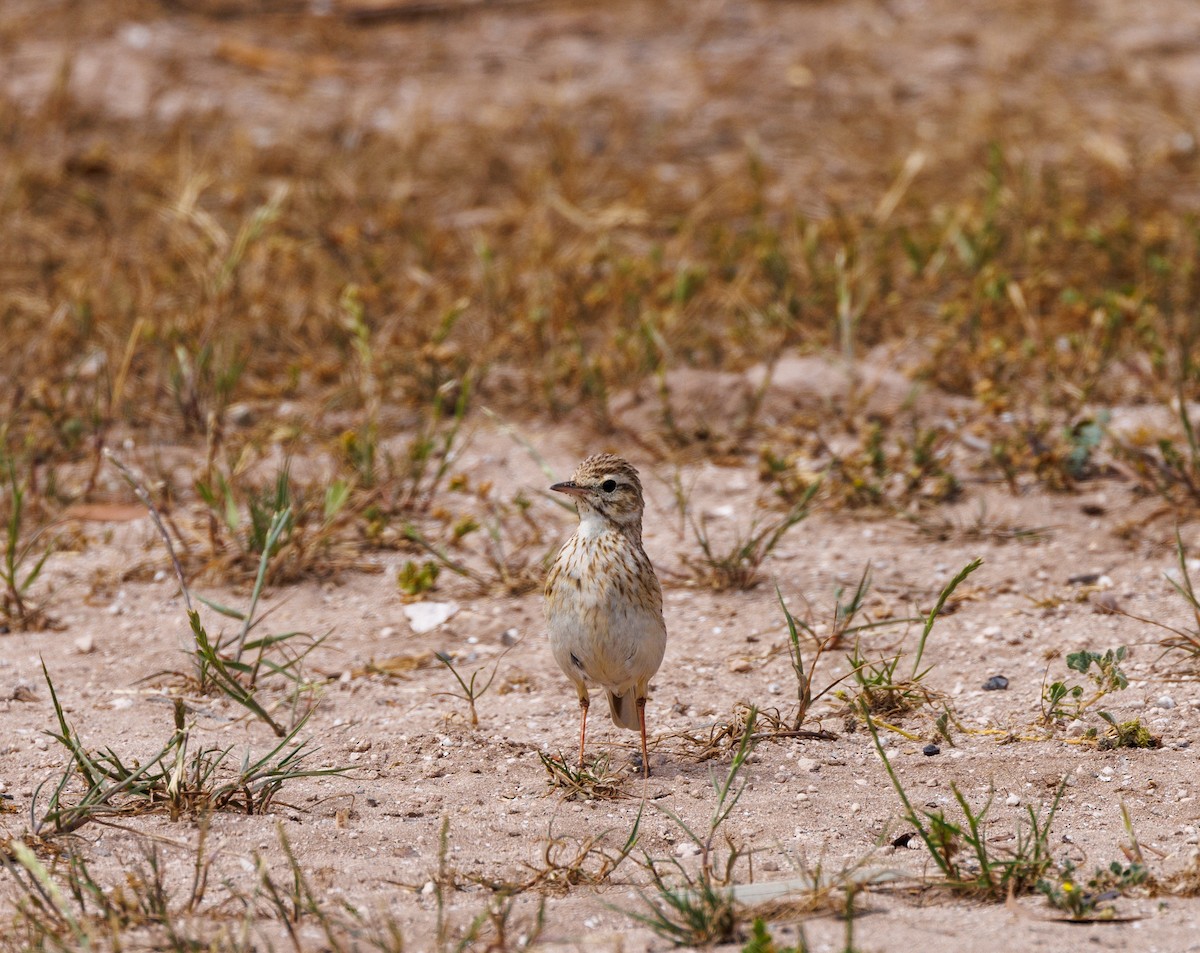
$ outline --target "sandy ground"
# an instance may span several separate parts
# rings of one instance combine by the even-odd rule
[[[421,601],[457,604],[455,615],[429,633],[413,632],[393,579],[403,555],[378,556],[383,572],[270,592],[270,630],[330,633],[308,667],[329,676],[307,730],[320,746],[313,764],[352,766],[348,777],[290,782],[272,816],[215,815],[208,845],[223,876],[247,877],[247,853],[256,848],[278,859],[274,828],[280,821],[307,870],[327,896],[396,914],[416,949],[429,948],[433,904],[426,885],[437,870],[440,825],[449,818],[449,862],[463,887],[448,898],[453,917],[466,924],[487,896],[471,879],[519,881],[538,868],[549,837],[567,846],[603,831],[609,847],[619,848],[642,810],[641,847],[652,856],[690,858],[686,837],[670,814],[702,827],[715,805],[711,780],[725,772],[729,754],[702,763],[683,735],[705,736],[741,703],[793,711],[796,687],[785,649],[786,630],[772,582],[799,615],[827,621],[837,587],[852,589],[868,564],[873,574],[868,618],[907,617],[928,610],[941,587],[970,559],[983,559],[928,640],[926,686],[944,695],[963,728],[933,757],[921,752],[935,734],[929,709],[902,721],[918,741],[887,732],[887,750],[915,805],[954,812],[951,783],[979,807],[990,797],[989,834],[1001,850],[1030,805],[1045,810],[1064,776],[1068,785],[1054,825],[1053,847],[1083,870],[1122,859],[1124,804],[1153,868],[1162,875],[1188,866],[1199,843],[1195,794],[1198,716],[1194,688],[1159,658],[1160,630],[1097,607],[1100,596],[1135,615],[1186,627],[1185,604],[1168,582],[1174,555],[1166,545],[1131,547],[1108,531],[1114,516],[1139,505],[1119,481],[1096,483],[1079,496],[1022,495],[973,486],[964,501],[938,513],[959,528],[938,542],[899,521],[816,515],[795,527],[764,566],[765,583],[750,591],[720,594],[676,583],[695,544],[679,532],[670,494],[652,465],[643,464],[649,497],[646,545],[665,579],[669,648],[649,706],[654,774],[645,787],[631,770],[634,737],[594,718],[590,745],[623,772],[622,799],[570,801],[550,789],[537,753],[572,752],[577,729],[575,700],[549,654],[538,595],[482,599],[466,584],[446,581]],[[964,904],[899,888],[929,867],[923,851],[877,846],[902,833],[901,808],[868,734],[846,730],[843,703],[827,694],[805,727],[830,729],[836,740],[777,739],[759,744],[744,771],[747,789],[727,825],[729,835],[753,852],[736,879],[760,884],[793,878],[819,862],[826,873],[857,864],[886,883],[863,899],[855,936],[862,949],[1001,950],[1072,941],[1087,933],[1103,946],[1185,950],[1200,906],[1185,899],[1120,900],[1117,909],[1132,922],[1086,926],[1056,924],[1040,897],[1005,906]],[[149,519],[86,527],[83,551],[53,557],[50,579],[63,631],[4,636],[0,675],[5,696],[24,685],[37,698],[5,703],[0,779],[23,815],[38,784],[61,767],[61,754],[45,735],[53,716],[39,667],[45,661],[71,719],[87,743],[144,759],[169,737],[171,717],[160,672],[186,670],[184,605],[170,573],[150,583],[120,582],[111,569],[159,552]],[[1160,750],[1099,751],[1062,731],[1051,737],[1038,727],[1043,680],[1067,677],[1063,653],[1130,646],[1129,687],[1103,703],[1120,721],[1137,716],[1163,740]],[[655,941],[619,911],[638,908],[636,889],[645,876],[628,861],[606,886],[549,891],[544,942],[590,948],[655,949]],[[695,507],[728,533],[745,523],[761,490],[749,469],[703,465],[684,472]],[[462,462],[463,471],[538,491],[547,481],[522,448],[481,426]],[[136,858],[134,830],[189,845],[198,836],[193,824],[142,816],[122,830],[84,829],[89,854],[121,862]],[[220,743],[264,751],[271,734],[217,698],[196,699],[197,730]],[[478,702],[480,725],[472,729],[448,672],[427,656],[455,652],[464,674],[499,660],[496,683]],[[862,640],[871,657],[913,651],[918,626],[884,628]],[[577,453],[567,432],[530,432],[558,473],[568,474]],[[1041,529],[1029,542],[969,538],[983,511],[985,526]],[[813,687],[823,688],[846,672],[844,651],[834,651],[818,666]],[[805,927],[820,950],[841,936],[841,923],[826,915]],[[406,656],[425,660],[417,670],[393,678],[363,671]],[[571,523],[546,502],[547,541],[567,537]],[[538,892],[520,898],[514,917],[532,917]],[[229,605],[246,596],[200,588],[204,595]],[[1007,691],[982,690],[994,674],[1009,679]],[[223,620],[205,611],[214,632]]]
[[[966,481],[962,501],[938,509],[942,540],[902,520],[818,512],[793,529],[766,562],[757,588],[721,594],[687,583],[697,546],[673,507],[669,468],[632,448],[532,421],[520,427],[561,477],[587,452],[616,449],[641,468],[649,497],[645,543],[664,580],[669,646],[649,707],[654,775],[645,786],[628,767],[635,739],[594,717],[590,747],[623,771],[620,799],[568,800],[550,787],[538,754],[573,751],[578,706],[548,652],[539,593],[489,597],[445,572],[423,602],[454,603],[455,612],[433,631],[415,633],[394,579],[407,554],[371,554],[380,570],[268,591],[269,629],[329,636],[306,662],[321,698],[305,730],[319,746],[312,764],[350,767],[347,776],[289,782],[269,816],[213,815],[208,836],[214,882],[249,883],[254,850],[280,869],[279,825],[321,896],[395,916],[413,950],[433,949],[440,827],[449,820],[447,915],[461,929],[486,905],[488,880],[524,881],[544,866],[549,839],[566,852],[594,835],[615,852],[641,816],[640,851],[695,863],[678,819],[702,828],[714,807],[712,778],[724,776],[729,754],[702,761],[687,736],[704,737],[745,703],[790,714],[796,693],[776,584],[796,615],[827,621],[837,588],[851,589],[870,565],[872,619],[925,613],[949,578],[973,558],[983,559],[929,637],[925,684],[944,698],[961,725],[936,756],[921,751],[934,734],[931,708],[904,718],[905,735],[884,731],[888,753],[915,806],[956,814],[951,784],[978,807],[991,798],[989,837],[1001,851],[1030,806],[1045,811],[1063,777],[1068,783],[1052,829],[1054,850],[1085,872],[1123,858],[1125,805],[1152,870],[1165,877],[1193,863],[1200,837],[1196,789],[1200,695],[1157,646],[1165,632],[1103,606],[1175,626],[1195,624],[1165,575],[1176,567],[1170,527],[1119,478],[1092,481],[1070,496]],[[70,81],[97,112],[161,122],[234,103],[248,131],[266,142],[327,127],[335,115],[403,137],[413,115],[449,122],[467,110],[505,124],[527,104],[584,115],[630,88],[645,90],[644,110],[687,114],[700,161],[732,161],[747,133],[788,170],[777,185],[811,213],[892,180],[869,156],[933,147],[947,163],[971,123],[1019,126],[1052,157],[1088,156],[1126,175],[1130,151],[1188,153],[1200,96],[1200,15],[1191,3],[952,3],[951,2],[617,4],[605,9],[550,3],[457,18],[403,20],[361,31],[345,56],[296,52],[262,21],[204,19],[132,6],[123,22],[82,22],[89,42],[37,17],[38,3],[12,3],[0,86],[34,110],[50,90],[64,49],[79,57]],[[828,875],[856,865],[875,886],[859,899],[854,941],[862,950],[988,951],[1076,946],[1170,952],[1198,948],[1200,900],[1120,898],[1114,923],[1064,924],[1040,897],[982,905],[915,888],[930,862],[924,851],[887,846],[903,830],[901,806],[868,733],[848,730],[841,700],[828,693],[805,723],[836,738],[763,740],[744,769],[745,791],[725,830],[750,852],[734,873],[738,884],[784,882],[819,864]],[[20,833],[39,785],[62,770],[42,663],[86,743],[145,759],[171,734],[170,672],[186,671],[184,603],[149,519],[83,524],[77,547],[52,557],[43,583],[60,630],[0,635],[0,717],[0,790],[16,813],[0,816],[0,830]],[[648,876],[631,858],[605,884],[531,888],[518,896],[509,924],[527,930],[544,898],[546,948],[638,951],[667,946],[631,919]],[[1065,653],[1129,646],[1129,687],[1103,702],[1119,720],[1138,717],[1163,741],[1161,749],[1104,751],[1039,725],[1043,681],[1067,677]],[[522,447],[481,417],[458,468],[471,478],[528,490],[548,549],[571,533],[570,518],[538,494],[549,482]],[[184,877],[200,835],[195,825],[151,815],[82,830],[77,844],[101,870],[133,864],[149,834]],[[730,466],[688,465],[679,474],[720,539],[749,526],[763,491],[751,456]],[[241,751],[269,749],[272,735],[218,697],[193,699],[197,736]],[[472,728],[449,672],[430,655],[453,652],[462,672],[497,670]],[[919,625],[880,628],[862,639],[872,657],[913,651]],[[844,923],[822,910],[804,920],[814,950],[841,949]],[[823,657],[813,684],[822,689],[846,674],[845,647]],[[852,117],[888,110],[874,144]],[[197,584],[197,591],[222,603],[244,604],[246,595]],[[750,134],[735,121],[748,101],[764,119]],[[794,943],[796,916],[779,920],[777,936]],[[204,609],[210,628],[228,632],[233,624]],[[163,451],[133,445],[131,465]],[[982,690],[993,675],[1008,678],[1007,691]],[[317,950],[323,941],[307,926],[301,944]],[[1039,531],[1014,539],[1005,528]]]

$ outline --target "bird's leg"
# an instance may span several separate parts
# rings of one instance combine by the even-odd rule
[[[581,711],[581,721],[579,751],[579,767],[581,771],[584,766],[584,752],[587,718],[590,701],[588,695],[582,693],[579,699]]]
[[[646,719],[645,715],[646,697],[638,697],[636,701],[641,738],[641,746],[644,774],[644,778],[649,778],[650,774],[650,769],[648,756],[646,730]]]

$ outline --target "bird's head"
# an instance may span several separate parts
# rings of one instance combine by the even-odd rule
[[[569,495],[575,499],[582,521],[593,514],[624,529],[640,529],[644,504],[641,484],[636,470],[625,460],[612,454],[600,453],[589,457],[580,463],[568,481],[554,484],[550,489]]]

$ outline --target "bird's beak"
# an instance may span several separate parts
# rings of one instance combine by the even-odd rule
[[[578,485],[572,481],[567,481],[554,484],[549,488],[553,491],[560,492],[572,496],[581,497],[587,494],[587,489]]]

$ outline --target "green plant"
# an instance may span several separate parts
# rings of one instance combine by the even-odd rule
[[[464,375],[460,379],[448,381],[436,389],[421,430],[408,445],[399,478],[398,504],[402,510],[426,509],[432,502],[453,465],[465,448],[465,441],[460,441],[472,391],[472,378]],[[443,422],[448,416],[448,423]]]
[[[914,808],[881,743],[875,721],[864,705],[862,713],[879,756],[904,808],[904,820],[912,825],[941,875],[942,883],[952,890],[996,902],[1033,890],[1053,864],[1049,832],[1066,786],[1065,779],[1058,787],[1052,803],[1043,816],[1032,806],[1027,806],[1024,823],[1018,821],[1012,848],[996,849],[988,841],[986,819],[992,800],[990,796],[982,808],[974,809],[955,784],[951,782],[951,791],[961,811],[962,821],[950,820],[941,809],[919,811]]]
[[[1112,902],[1131,889],[1147,882],[1150,873],[1140,862],[1124,865],[1115,860],[1106,868],[1097,868],[1094,875],[1081,883],[1074,864],[1069,860],[1064,862],[1053,879],[1040,879],[1036,889],[1043,894],[1052,907],[1066,913],[1073,921],[1095,921],[1112,919],[1116,913]]]
[[[441,568],[440,564],[431,560],[425,560],[419,564],[412,560],[406,560],[397,573],[396,579],[398,588],[406,595],[417,596],[434,588]]]
[[[1043,686],[1042,696],[1042,712],[1045,723],[1063,719],[1078,719],[1089,708],[1108,694],[1125,689],[1129,681],[1119,666],[1127,655],[1127,648],[1123,646],[1114,650],[1110,649],[1102,654],[1088,650],[1068,654],[1066,661],[1068,669],[1087,676],[1094,689],[1089,696],[1084,685],[1058,681]]]
[[[407,524],[404,531],[407,539],[432,557],[425,565],[441,566],[473,582],[482,590],[520,594],[537,587],[544,578],[546,555],[537,560],[532,555],[541,551],[544,531],[531,511],[532,501],[519,490],[509,502],[493,498],[489,484],[479,488],[476,495],[483,508],[483,516],[465,515],[455,520],[449,528],[447,546],[432,543],[414,524]],[[473,568],[466,558],[453,558],[448,551],[450,547],[460,547],[473,558],[469,562],[484,563],[485,571]],[[482,529],[484,533],[483,543],[466,547],[465,542]],[[414,578],[419,585],[419,574]]]
[[[1107,722],[1110,726],[1098,741],[1098,746],[1104,750],[1118,748],[1157,748],[1161,746],[1161,740],[1155,736],[1136,718],[1119,723],[1110,713],[1102,711],[1097,713],[1100,718]]]
[[[301,706],[302,699],[313,700],[317,687],[305,677],[302,667],[303,660],[328,637],[313,637],[310,633],[295,631],[271,634],[251,639],[251,634],[264,618],[256,612],[266,584],[273,553],[293,522],[290,508],[274,513],[266,527],[248,607],[244,612],[201,597],[199,601],[221,615],[241,623],[238,633],[228,644],[212,638],[193,605],[191,592],[170,536],[156,507],[145,489],[130,470],[113,455],[106,452],[107,458],[118,470],[147,509],[163,541],[183,594],[191,637],[184,647],[191,661],[191,676],[200,692],[218,691],[265,722],[279,737],[288,734],[288,729],[258,697],[262,672],[282,678],[287,685],[293,725],[307,717],[312,705]]]
[[[267,555],[274,575],[281,575],[281,568],[287,562],[286,575],[303,575],[321,566],[338,521],[350,500],[352,485],[345,480],[334,480],[321,492],[319,504],[295,489],[290,471],[290,463],[284,463],[271,483],[260,487],[236,488],[233,477],[217,471],[211,481],[197,479],[195,486],[197,494],[209,509],[210,546],[215,557],[231,548],[233,563],[246,568],[256,564],[261,556]]]
[[[478,677],[484,669],[484,665],[474,670],[468,679],[464,679],[455,666],[451,654],[443,652],[435,653],[435,658],[448,669],[461,688],[461,692],[435,692],[434,694],[460,698],[467,702],[471,727],[478,727],[479,723],[476,706],[476,701],[485,694],[492,684],[501,661],[511,647],[496,659],[486,681],[482,685],[476,686]]]
[[[0,596],[0,616],[6,623],[25,629],[37,630],[47,627],[52,621],[43,608],[29,599],[30,588],[36,583],[52,550],[52,545],[44,545],[38,553],[39,542],[50,527],[43,527],[22,541],[26,511],[26,486],[18,481],[13,461],[7,458],[8,494],[8,517],[5,524],[5,541],[3,562],[0,566],[0,582],[3,586]]]
[[[777,598],[784,615],[788,633],[787,648],[796,686],[797,708],[791,727],[791,731],[799,731],[804,723],[813,704],[852,674],[848,673],[832,681],[819,691],[814,691],[813,684],[821,658],[825,651],[839,644],[848,633],[875,626],[880,623],[868,623],[860,627],[854,627],[853,622],[861,608],[869,588],[869,566],[864,571],[853,594],[848,602],[842,603],[842,591],[840,587],[835,591],[833,616],[826,635],[821,635],[810,622],[795,617],[788,608],[777,585]],[[815,647],[806,664],[805,649],[800,636],[802,630]]]
[[[510,923],[520,885],[502,885],[490,891],[483,909],[463,927],[455,929],[446,911],[445,891],[459,888],[457,876],[449,865],[449,843],[450,821],[444,814],[439,832],[438,849],[438,869],[432,880],[436,902],[436,930],[434,941],[437,953],[460,953],[523,950],[530,948],[536,941],[545,924],[545,900],[541,899],[533,922],[519,926],[519,936],[511,937],[514,925]]]

